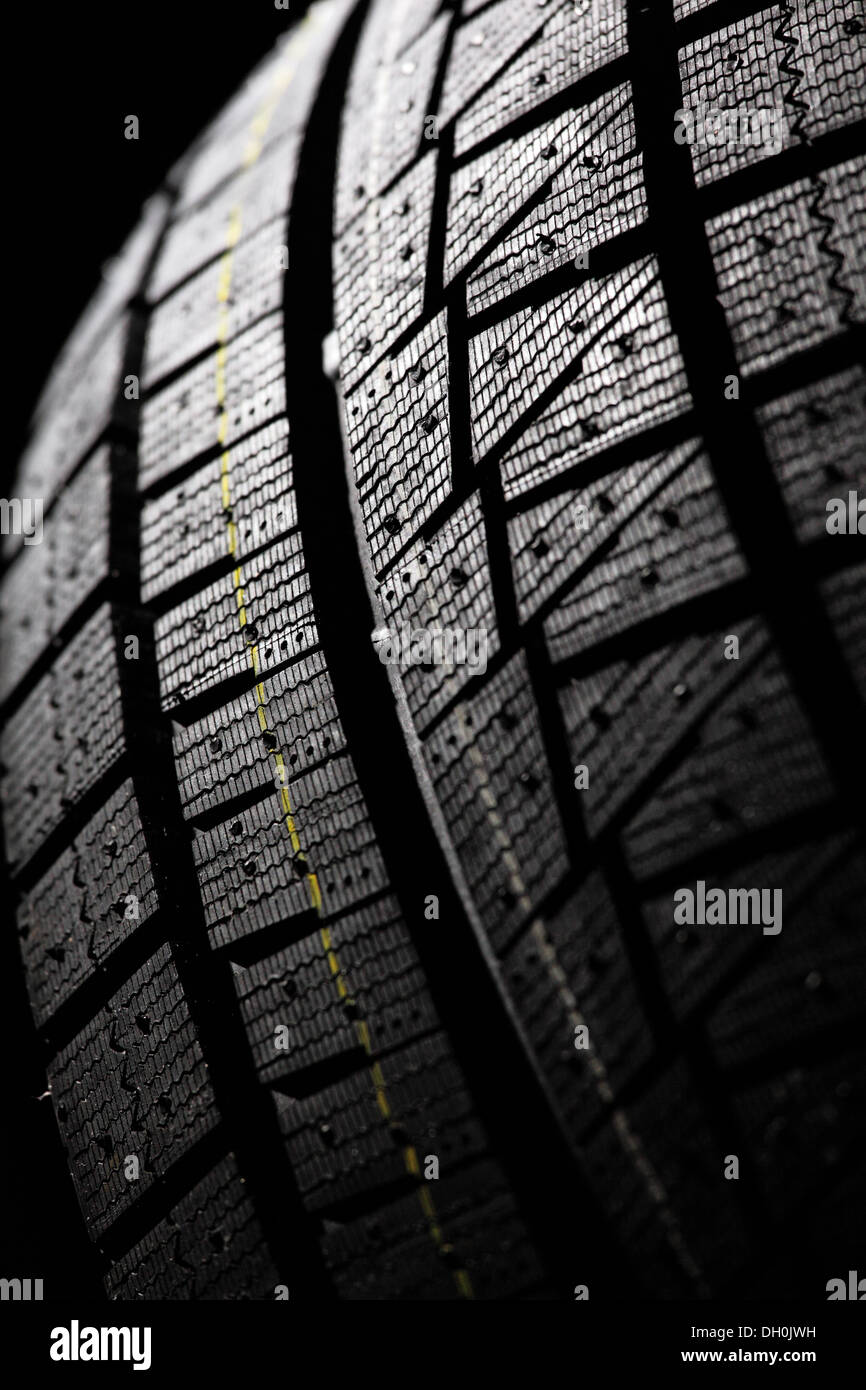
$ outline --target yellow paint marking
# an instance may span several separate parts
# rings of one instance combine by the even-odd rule
[[[226,524],[228,552],[234,559],[237,555],[238,535],[233,514],[230,475],[230,450],[225,447],[228,436],[229,420],[226,404],[226,370],[228,353],[229,315],[235,249],[241,237],[243,219],[241,206],[237,204],[230,209],[224,250],[220,262],[217,292],[218,317],[215,380],[216,399],[219,412],[217,438],[223,449],[220,461],[221,502]],[[297,61],[293,59],[274,85],[273,92],[250,125],[248,142],[241,167],[245,170],[251,168],[259,157],[280,96],[291,79]],[[393,1118],[380,1062],[374,1058],[372,1043],[366,1021],[354,1020],[354,1029],[359,1042],[370,1061],[369,1071],[381,1115],[387,1122]],[[351,996],[327,926],[320,926],[320,940],[340,998],[345,1000]],[[428,1188],[419,1185],[418,1195],[432,1241],[440,1252],[446,1248],[432,1196]],[[306,865],[307,861],[296,827],[288,789],[284,784],[279,787],[283,816],[294,855]],[[242,629],[248,625],[246,599],[241,565],[237,565],[232,576],[239,624]],[[255,685],[256,709],[259,728],[263,734],[269,732],[266,694],[262,681]],[[317,874],[310,871],[304,874],[311,905],[321,916],[323,902]],[[408,1172],[420,1180],[421,1170],[417,1151],[409,1141],[403,1147],[404,1162]],[[472,1299],[474,1295],[468,1273],[463,1268],[453,1271],[456,1287],[463,1298]],[[272,749],[281,784],[285,778],[285,761],[281,751]],[[258,645],[253,644],[248,647],[249,661],[255,674],[259,675]]]

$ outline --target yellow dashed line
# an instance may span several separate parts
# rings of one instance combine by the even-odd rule
[[[230,452],[227,446],[229,419],[226,404],[226,368],[229,331],[229,310],[234,252],[242,231],[242,209],[238,203],[230,210],[224,251],[221,258],[217,294],[218,312],[215,381],[218,411],[217,439],[223,447],[220,463],[221,497],[227,531],[228,553],[237,559],[238,536],[232,508],[230,477]],[[278,76],[271,93],[251,124],[242,169],[250,169],[258,159],[280,97],[292,78],[295,65],[294,58]],[[370,1062],[369,1071],[382,1119],[390,1124],[393,1120],[384,1075],[374,1054],[367,1024],[362,1020],[354,1020],[355,1033]],[[306,865],[306,857],[298,834],[286,782],[286,765],[281,751],[271,750],[279,777],[283,819],[294,855]],[[418,1185],[418,1195],[432,1241],[440,1253],[451,1253],[451,1248],[445,1241],[429,1187]],[[320,939],[340,1000],[351,998],[328,927],[320,926]],[[232,572],[239,624],[242,630],[249,625],[241,565]],[[416,1148],[409,1142],[401,1146],[406,1170],[421,1183],[421,1165]],[[316,872],[310,871],[304,875],[312,908],[320,915],[324,906]],[[258,725],[263,734],[268,732],[267,700],[261,680],[255,686]],[[452,1272],[459,1295],[470,1300],[475,1296],[467,1270],[459,1268]],[[258,646],[254,641],[248,644],[249,661],[256,676],[260,673]]]

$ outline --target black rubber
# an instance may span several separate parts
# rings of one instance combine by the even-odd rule
[[[167,179],[66,348],[41,401],[16,495],[45,500],[42,544],[8,536],[2,590],[3,831],[28,989],[61,1139],[108,1298],[574,1299],[825,1296],[826,1281],[854,1267],[863,1238],[864,1051],[862,1042],[866,644],[863,534],[830,534],[827,503],[866,488],[863,25],[851,6],[594,0],[323,0],[289,35]],[[674,893],[697,885],[782,890],[783,930],[677,923]],[[677,110],[774,107],[779,148],[675,141]],[[387,661],[384,635],[438,629],[484,633],[487,665]]]

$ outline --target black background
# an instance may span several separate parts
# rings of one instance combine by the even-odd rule
[[[6,119],[12,196],[8,200],[7,233],[12,239],[7,267],[6,345],[13,351],[12,438],[7,438],[3,482],[7,482],[26,440],[32,407],[59,351],[99,281],[101,266],[116,252],[137,221],[142,203],[159,185],[165,173],[279,37],[307,9],[307,0],[290,0],[290,11],[276,9],[272,0],[149,0],[133,4],[113,3],[31,5],[18,9],[13,37],[6,34]],[[124,139],[124,116],[139,116],[140,140]]]
[[[20,8],[6,34],[7,232],[5,340],[12,360],[6,404],[11,427],[2,456],[0,490],[8,497],[17,461],[28,435],[31,412],[57,354],[99,282],[101,266],[114,255],[137,222],[141,206],[180,155],[282,33],[306,11],[306,0],[291,0],[291,11],[277,10],[271,0],[120,3]],[[0,1277],[44,1277],[45,1299],[102,1294],[75,1203],[50,1099],[37,1099],[45,1088],[44,1069],[35,1041],[14,932],[9,925],[0,932],[0,1019],[3,1072],[0,1124],[5,1136],[0,1150],[7,1165],[0,1216]],[[139,116],[140,140],[124,139],[124,117]]]

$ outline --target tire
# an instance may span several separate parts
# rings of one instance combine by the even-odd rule
[[[820,1297],[862,1244],[863,1062],[863,706],[866,683],[863,526],[834,535],[827,508],[865,485],[863,27],[844,6],[491,0],[325,0],[282,42],[152,198],[48,381],[17,483],[19,497],[44,499],[44,539],[9,538],[2,588],[4,836],[28,989],[69,1171],[109,1299],[491,1299]],[[777,146],[676,139],[676,112],[700,104],[775,111]],[[760,922],[689,923],[678,894],[698,886],[780,891]],[[430,633],[464,634],[447,663]]]

